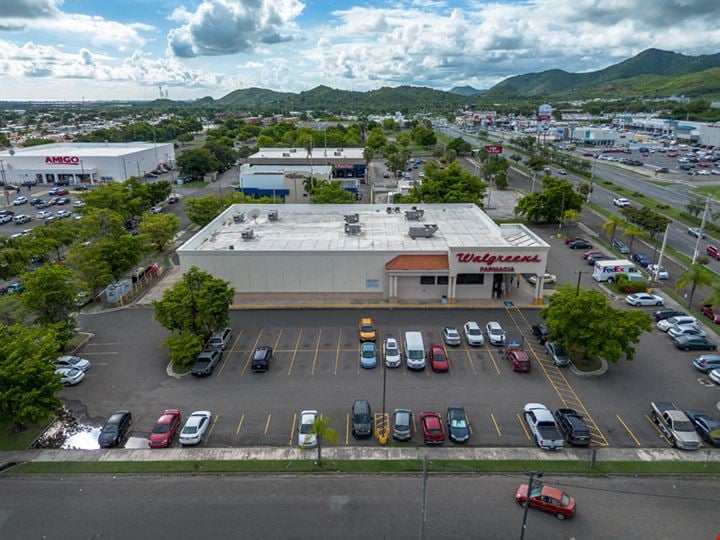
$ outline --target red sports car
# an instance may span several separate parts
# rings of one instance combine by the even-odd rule
[[[449,368],[448,358],[443,347],[437,344],[431,344],[429,352],[429,356],[431,363],[431,367],[434,372],[448,372]]]
[[[555,515],[558,519],[562,520],[573,517],[575,513],[576,507],[575,499],[558,488],[538,483],[534,485],[531,491],[529,502],[529,507],[538,509]],[[527,498],[528,484],[520,484],[515,495],[515,499],[519,504],[524,505]]]
[[[423,434],[425,444],[443,444],[445,438],[442,421],[439,414],[433,411],[421,413],[420,418]]]
[[[179,410],[175,409],[169,409],[164,411],[161,417],[157,420],[156,424],[152,430],[149,441],[150,448],[164,448],[169,447],[172,442],[173,438],[181,423],[181,414]]]

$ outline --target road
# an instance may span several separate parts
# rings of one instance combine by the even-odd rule
[[[92,476],[0,477],[0,537],[17,540],[43,538],[54,540],[85,538],[125,539],[130,538],[170,538],[363,539],[370,538],[399,540],[420,538],[422,479],[419,475],[322,475],[272,475],[122,476],[96,475]],[[546,476],[546,483],[560,486],[577,499],[577,516],[565,522],[531,508],[528,513],[525,538],[531,540],[632,538],[638,540],[668,538],[715,538],[720,532],[717,518],[718,492],[716,479],[669,477],[624,477],[598,478]],[[500,475],[430,476],[427,482],[427,518],[424,538],[518,538],[521,530],[523,509],[513,501],[516,487],[525,477],[521,474]]]

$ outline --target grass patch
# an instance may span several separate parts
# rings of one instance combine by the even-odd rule
[[[174,362],[173,361],[172,370],[173,372],[179,375],[184,375],[190,372],[191,366],[189,365],[184,366],[178,365]]]
[[[676,185],[674,182],[665,181],[647,180],[648,182],[661,187],[668,187]]]
[[[33,462],[22,464],[3,473],[11,475],[50,474],[185,474],[208,473],[350,473],[354,474],[401,473],[417,473],[422,471],[422,460],[325,460],[322,467],[315,466],[312,459],[293,461],[274,460],[270,461],[207,461],[167,462],[163,461],[137,462]],[[428,471],[432,473],[496,473],[519,472],[539,468],[546,473],[595,475],[618,474],[720,474],[720,462],[693,462],[681,461],[659,462],[614,461],[597,462],[593,468],[584,460],[553,461],[513,460],[428,460]]]
[[[87,339],[87,335],[83,334],[75,334],[66,344],[64,348],[64,352],[70,352],[76,349],[81,343]]]
[[[187,188],[200,189],[205,187],[210,184],[208,183],[207,183],[202,180],[193,180],[195,181],[185,182],[178,187],[183,188]]]
[[[11,424],[7,422],[0,422],[0,451],[6,451],[23,450],[27,449],[32,442],[38,437],[48,424],[49,418],[44,421],[29,425],[21,431],[13,433]]]
[[[576,369],[583,372],[592,372],[598,370],[603,366],[599,359],[595,358],[587,358],[583,356],[582,358],[578,358],[577,355],[572,355],[571,360]]]
[[[720,198],[720,186],[705,186],[697,188],[690,190],[696,194],[703,197],[708,196],[708,195],[713,198]]]

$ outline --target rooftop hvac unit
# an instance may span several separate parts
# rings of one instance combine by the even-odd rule
[[[233,215],[233,221],[236,223],[241,223],[245,221],[245,214],[241,212]]]
[[[291,149],[290,150],[291,153],[296,153],[297,148],[296,150],[296,148],[293,148]]]
[[[249,228],[247,229],[246,229],[241,232],[241,236],[243,240],[252,240],[254,237],[254,230],[250,228]]]
[[[334,156],[341,156],[342,154],[341,152],[337,151],[335,151],[334,154]]]
[[[358,223],[346,223],[345,226],[345,230],[346,234],[359,235],[362,229],[362,226]]]
[[[277,210],[270,210],[268,213],[268,217],[269,221],[279,221],[279,214]]]
[[[359,221],[359,216],[358,212],[353,214],[348,214],[344,216],[346,223],[358,223]]]
[[[396,206],[395,208],[394,206],[394,212],[396,213],[400,213],[401,210],[400,207]]]
[[[290,157],[290,153],[286,152],[285,151],[282,155],[284,156],[282,157]]]
[[[412,209],[414,210],[405,211],[405,215],[407,220],[410,221],[420,221],[423,219],[424,215],[424,210],[420,209]]]
[[[426,224],[422,226],[413,226],[409,228],[409,236],[413,239],[420,237],[429,238],[433,236],[438,229],[438,226],[435,224]]]
[[[392,214],[393,212],[393,208],[391,207],[386,207],[386,213],[388,214]]]

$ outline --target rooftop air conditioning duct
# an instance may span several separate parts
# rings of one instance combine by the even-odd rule
[[[277,210],[270,210],[268,213],[268,217],[269,221],[279,221],[279,214]]]
[[[359,216],[358,212],[353,214],[348,214],[344,216],[346,223],[358,223],[359,221]]]
[[[241,236],[243,240],[252,240],[254,237],[254,230],[251,228],[247,228],[249,229],[246,229],[241,232]]]
[[[435,224],[426,224],[422,226],[411,226],[409,229],[409,235],[412,239],[416,239],[418,237],[429,238],[433,236],[438,229],[438,226]]]
[[[345,232],[346,234],[357,235],[361,233],[362,227],[359,223],[346,223],[345,226]]]
[[[233,221],[236,223],[243,223],[245,220],[245,214],[242,212],[241,212],[233,215]]]

